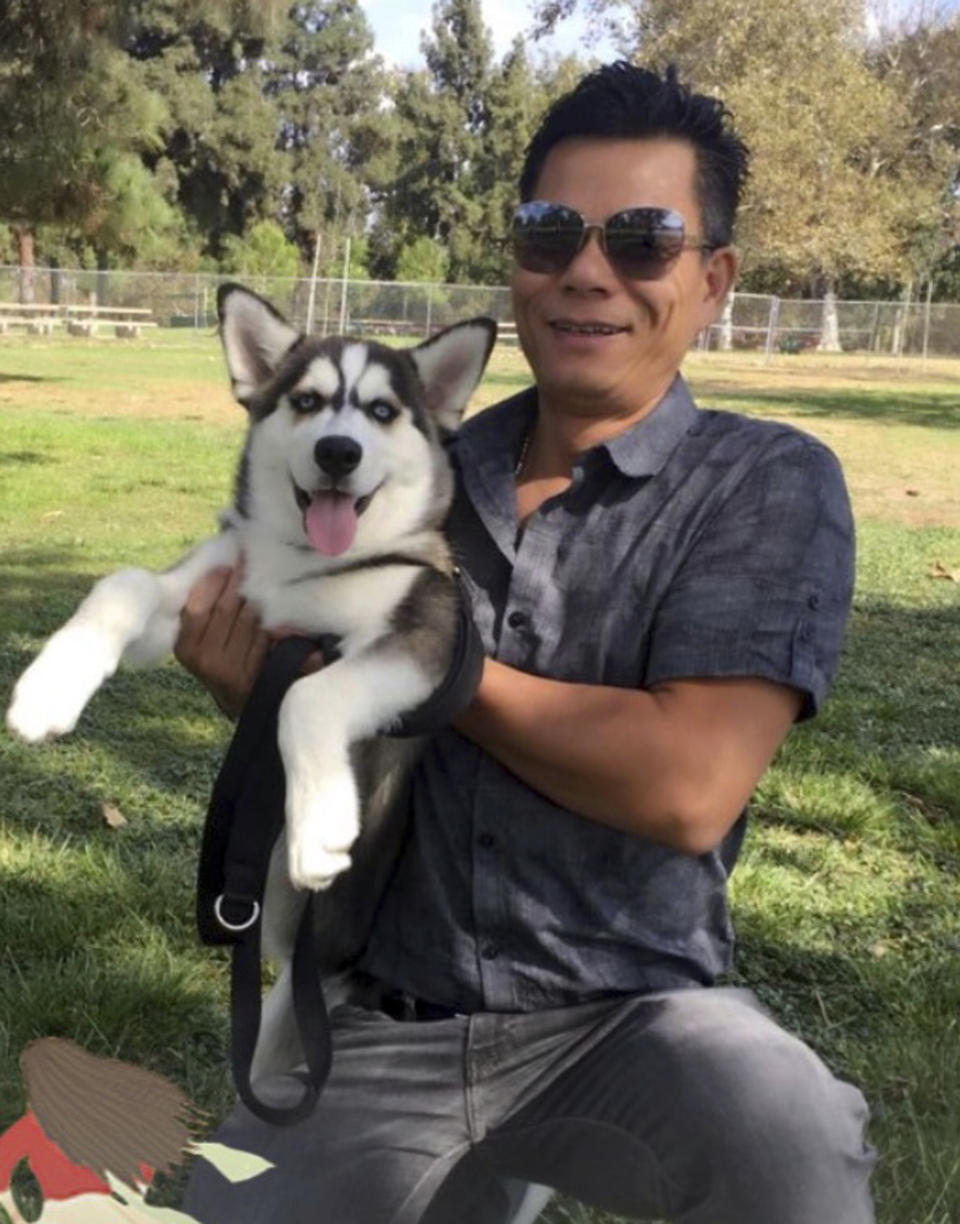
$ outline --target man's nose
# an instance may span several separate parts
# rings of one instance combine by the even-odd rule
[[[605,284],[612,278],[616,278],[616,272],[609,261],[605,252],[602,239],[603,226],[597,225],[587,226],[586,241],[565,270],[564,279],[577,287],[583,287],[584,283],[601,282]]]
[[[315,445],[314,454],[317,465],[324,473],[334,479],[346,476],[358,466],[362,457],[362,448],[356,440],[348,436],[332,435],[320,439]]]

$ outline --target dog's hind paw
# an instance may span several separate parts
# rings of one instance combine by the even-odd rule
[[[87,703],[116,665],[102,639],[97,635],[77,630],[53,638],[17,682],[6,718],[7,726],[14,735],[29,743],[39,743],[72,731]]]
[[[319,891],[329,887],[337,876],[351,867],[351,855],[344,853],[330,852],[319,846],[302,845],[298,847],[291,844],[288,856],[288,868],[292,884],[297,888]]]
[[[289,875],[295,887],[317,890],[328,887],[336,877],[351,866],[350,850],[360,831],[358,801],[355,781],[350,766],[321,768],[319,761],[312,761],[312,768],[288,770],[286,820]]]

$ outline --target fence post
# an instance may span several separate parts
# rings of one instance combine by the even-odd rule
[[[780,300],[778,296],[773,296],[771,300],[765,349],[764,365],[769,364],[772,357],[774,342],[778,327],[780,304]]]
[[[308,334],[312,331],[315,307],[316,287],[317,276],[322,242],[320,229],[318,229],[316,235],[309,294],[305,330]]]
[[[351,238],[347,236],[345,245],[341,299],[339,322],[339,334],[344,335],[346,330],[348,281],[350,260]]]
[[[432,328],[432,300],[431,285],[427,283],[426,290],[426,315],[425,338],[429,338]]]

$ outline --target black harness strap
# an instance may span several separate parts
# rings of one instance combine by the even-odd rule
[[[310,1115],[330,1071],[331,1051],[328,1019],[318,969],[310,899],[306,903],[296,938],[292,972],[294,1014],[308,1070],[296,1076],[305,1084],[302,1098],[292,1107],[273,1107],[257,1099],[250,1082],[250,1070],[261,1024],[261,976],[260,935],[264,892],[271,851],[284,823],[285,779],[277,738],[278,711],[285,692],[300,675],[307,656],[318,648],[317,640],[292,637],[277,644],[269,654],[242,713],[212,793],[202,843],[197,890],[197,925],[202,942],[212,945],[232,945],[231,1001],[232,1033],[231,1059],[236,1087],[243,1102],[257,1117],[276,1125],[291,1125]]]

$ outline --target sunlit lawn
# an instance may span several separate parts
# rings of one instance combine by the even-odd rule
[[[687,372],[702,405],[745,410],[792,421],[829,441],[844,462],[859,519],[859,575],[854,615],[835,695],[819,721],[796,732],[759,788],[747,850],[732,880],[740,947],[736,981],[752,985],[783,1022],[812,1043],[836,1071],[862,1085],[874,1109],[873,1137],[883,1154],[876,1179],[881,1224],[956,1224],[960,1217],[960,397],[960,363],[882,363],[802,355],[764,366],[757,356],[691,357]],[[30,751],[0,732],[0,948],[0,1130],[23,1111],[16,1055],[31,1036],[67,1034],[91,1049],[160,1070],[216,1114],[228,1103],[224,962],[196,945],[192,925],[195,860],[204,800],[224,743],[225,726],[196,687],[172,665],[147,674],[118,676],[64,743]],[[138,342],[0,338],[0,702],[42,639],[68,614],[95,576],[124,562],[163,566],[210,528],[227,496],[244,414],[229,397],[216,338],[171,331]],[[499,349],[476,402],[487,404],[524,385],[524,366],[517,350]],[[557,1203],[550,1220],[597,1221],[570,1203]],[[120,808],[128,824],[111,830],[102,819],[104,802]]]

